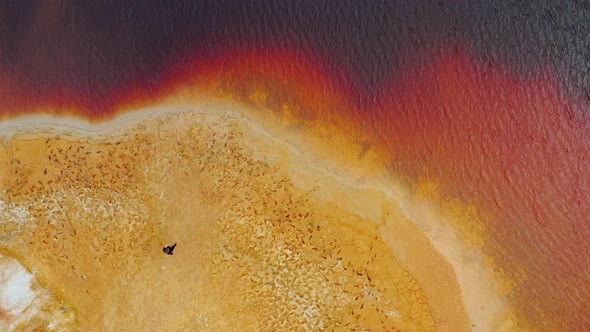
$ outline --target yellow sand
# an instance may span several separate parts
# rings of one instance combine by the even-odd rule
[[[73,309],[79,331],[209,330],[214,331],[331,331],[455,331],[510,328],[511,320],[481,262],[462,262],[465,256],[457,249],[451,233],[432,223],[429,208],[417,208],[399,189],[385,183],[385,187],[347,175],[346,170],[325,167],[321,158],[296,143],[294,134],[271,133],[244,114],[215,105],[205,105],[206,112],[183,108],[140,112],[106,125],[94,127],[68,121],[34,127],[41,119],[22,120],[0,128],[7,137],[0,146],[0,200],[13,209],[25,209],[28,215],[0,220],[0,253],[17,258],[24,266],[35,272],[40,284]],[[162,246],[178,243],[173,256],[164,255]],[[418,222],[407,217],[423,218]]]

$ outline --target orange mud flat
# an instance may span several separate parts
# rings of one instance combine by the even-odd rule
[[[246,118],[235,114],[178,113],[132,122],[116,129],[81,135],[63,128],[20,132],[3,138],[0,147],[0,203],[0,254],[16,258],[52,296],[55,303],[38,312],[35,329],[51,331],[61,327],[53,321],[65,311],[72,312],[64,329],[86,331],[143,331],[147,330],[250,331],[459,331],[473,328],[454,270],[416,226],[404,217],[396,203],[379,191],[348,186],[309,167],[304,158],[259,132]],[[0,314],[0,325],[20,332],[31,328],[14,316]],[[178,243],[173,255],[164,254],[162,247]],[[369,202],[365,212],[362,205],[351,208],[351,201]]]

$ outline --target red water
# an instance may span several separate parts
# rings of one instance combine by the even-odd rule
[[[300,116],[323,121],[329,119],[342,126],[350,125],[385,151],[393,173],[414,182],[424,180],[438,182],[446,199],[457,198],[466,203],[476,205],[485,217],[483,227],[491,240],[484,249],[504,271],[509,279],[522,281],[511,296],[523,314],[546,329],[590,328],[590,308],[585,304],[590,297],[590,153],[590,131],[573,112],[574,102],[560,92],[548,67],[544,78],[525,79],[507,70],[479,65],[477,57],[458,52],[440,52],[428,66],[410,67],[376,91],[370,101],[364,100],[339,71],[322,58],[310,52],[268,48],[264,49],[236,49],[197,59],[182,57],[169,71],[156,74],[148,84],[134,77],[118,83],[103,95],[81,91],[64,83],[37,88],[19,77],[6,75],[0,81],[0,108],[5,116],[31,112],[38,108],[76,114],[96,120],[114,115],[118,110],[150,104],[183,87],[192,86],[206,92],[219,86],[231,86],[237,92],[263,84],[281,99],[287,98],[301,106]]]
[[[511,278],[516,279],[521,268],[525,279],[515,294],[519,308],[532,317],[548,316],[548,329],[590,326],[590,310],[585,302],[590,298],[590,172],[590,131],[573,113],[573,102],[561,95],[547,73],[547,79],[525,80],[504,70],[478,67],[476,60],[456,52],[441,57],[429,68],[409,73],[404,79],[391,82],[376,110],[376,119],[369,120],[388,142],[395,171],[415,179],[422,177],[440,182],[446,195],[471,202],[494,217],[485,219],[485,227],[493,242],[486,249]]]

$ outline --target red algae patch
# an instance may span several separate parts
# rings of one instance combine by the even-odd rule
[[[156,329],[214,331],[226,330],[301,331],[333,330],[352,331],[462,331],[475,327],[499,329],[510,325],[510,311],[504,308],[479,314],[473,304],[497,308],[495,297],[464,300],[483,284],[456,268],[461,265],[461,254],[440,254],[453,244],[432,243],[431,231],[420,207],[401,204],[395,187],[388,192],[322,164],[290,143],[276,139],[245,115],[213,104],[202,104],[203,112],[195,106],[155,111],[145,110],[104,125],[91,126],[69,121],[23,126],[5,124],[0,152],[2,201],[7,216],[0,224],[0,248],[36,274],[41,285],[74,310],[78,330],[141,330]],[[481,265],[463,264],[476,276],[485,272]],[[161,247],[178,243],[173,255],[164,254]],[[409,219],[414,214],[424,218],[422,227]],[[493,284],[485,284],[487,294],[493,294]]]

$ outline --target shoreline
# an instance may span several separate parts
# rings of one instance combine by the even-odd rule
[[[369,190],[379,192],[398,206],[408,220],[427,237],[430,243],[452,268],[458,283],[463,305],[471,322],[476,323],[473,329],[483,331],[489,328],[511,328],[512,321],[504,318],[510,311],[500,295],[494,292],[495,281],[489,267],[484,263],[482,258],[474,249],[464,248],[454,231],[430,203],[415,200],[409,192],[384,171],[383,174],[353,174],[348,170],[309,152],[303,153],[292,141],[293,137],[276,137],[276,131],[272,135],[260,120],[236,104],[213,101],[201,101],[195,105],[182,104],[169,106],[165,105],[144,108],[122,114],[100,123],[95,123],[67,116],[31,115],[18,117],[0,122],[0,138],[6,139],[19,138],[23,139],[58,136],[62,138],[111,140],[120,136],[126,129],[140,125],[145,120],[153,119],[158,120],[170,116],[186,114],[191,115],[198,114],[203,115],[226,116],[239,119],[242,124],[257,136],[287,149],[298,160],[288,168],[290,172],[302,172],[296,167],[302,164],[312,169],[311,173],[318,173],[329,178],[332,182],[357,192]],[[385,223],[376,226],[383,228],[396,226]],[[479,296],[483,290],[489,291],[485,296]],[[395,256],[400,254],[391,249]],[[465,261],[469,261],[469,265],[465,266]]]

